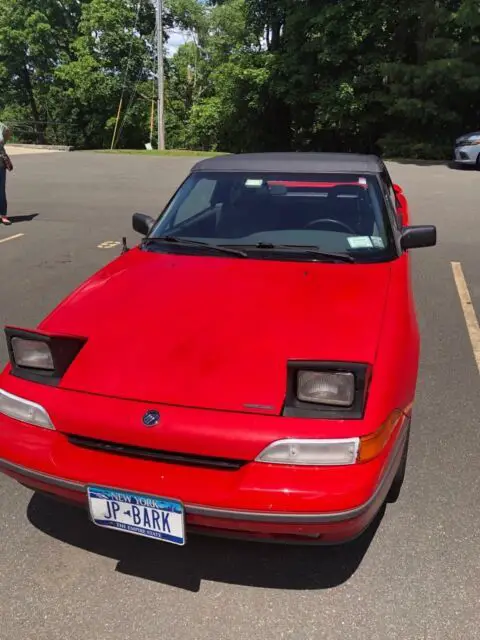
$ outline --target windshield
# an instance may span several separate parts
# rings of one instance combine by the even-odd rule
[[[255,255],[272,252],[286,253],[307,248],[330,254],[352,255],[356,261],[387,260],[396,256],[392,232],[381,188],[375,176],[346,174],[317,174],[313,175],[206,172],[192,173],[180,188],[152,230],[150,238],[172,238],[198,241],[198,245],[183,243],[183,249],[194,253],[201,242],[210,245],[240,248]],[[305,253],[305,260],[314,259],[314,255]],[[287,257],[275,255],[276,260]]]

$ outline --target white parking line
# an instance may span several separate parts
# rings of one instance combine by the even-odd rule
[[[467,327],[479,373],[480,373],[480,327],[463,272],[461,263],[457,262],[452,262],[453,275],[458,292]]]
[[[19,233],[19,234],[14,235],[1,239],[0,238],[0,243],[4,243],[21,237],[25,235],[23,233]]]

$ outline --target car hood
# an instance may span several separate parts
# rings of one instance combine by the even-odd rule
[[[456,139],[456,144],[458,144],[464,142],[470,138],[475,136],[476,137],[480,136],[480,131],[476,131],[468,133],[462,135]]]
[[[39,327],[47,332],[83,336],[88,340],[60,383],[63,388],[119,398],[192,407],[280,414],[285,398],[287,361],[291,359],[322,361],[348,361],[373,363],[386,302],[391,268],[389,264],[325,264],[151,253],[135,249],[120,257],[87,281],[61,304]]]

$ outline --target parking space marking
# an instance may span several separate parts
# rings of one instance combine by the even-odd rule
[[[14,235],[1,239],[0,238],[0,243],[4,243],[21,237],[25,235],[23,233],[19,233],[19,234]]]
[[[461,263],[457,262],[452,262],[453,275],[459,296],[473,350],[478,369],[480,374],[480,328],[478,320],[464,275]]]
[[[98,245],[97,244],[97,248],[104,249],[110,249],[120,245],[122,243],[119,241],[106,241],[102,243]]]

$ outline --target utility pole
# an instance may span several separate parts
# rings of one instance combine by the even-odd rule
[[[156,21],[157,29],[157,74],[158,96],[158,150],[164,150],[165,148],[164,111],[164,72],[163,49],[163,0],[156,0],[157,4],[157,17]]]

